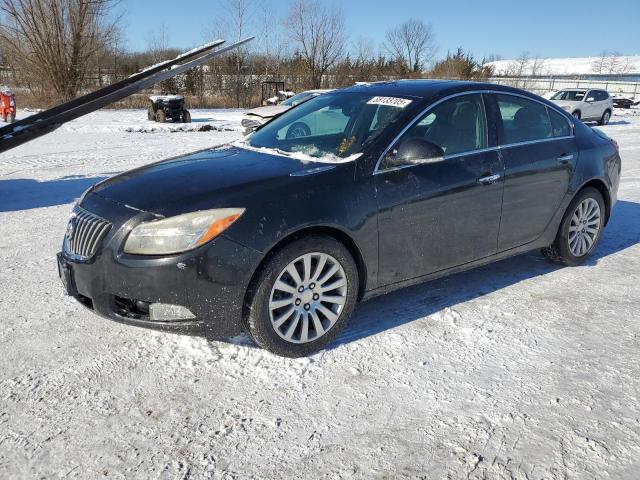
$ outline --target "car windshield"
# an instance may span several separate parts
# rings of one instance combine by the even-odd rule
[[[359,157],[363,149],[379,136],[382,131],[399,120],[400,116],[412,106],[413,100],[401,97],[376,96],[368,93],[340,93],[336,92],[317,96],[277,117],[239,143],[242,148],[267,149],[273,153],[290,156],[303,160],[316,161],[341,162],[353,160]]]
[[[556,100],[577,101],[583,101],[586,91],[582,90],[564,90],[558,92],[550,98],[552,100]]]
[[[303,92],[289,98],[281,103],[281,105],[289,106],[293,107],[305,101],[315,95],[318,95],[315,93],[307,92]]]

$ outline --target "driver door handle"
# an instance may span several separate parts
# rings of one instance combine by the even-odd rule
[[[494,183],[501,178],[501,174],[492,174],[492,175],[481,177],[477,179],[477,182],[482,184],[485,185],[493,184]]]

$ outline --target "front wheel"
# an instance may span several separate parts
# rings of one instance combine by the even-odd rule
[[[579,120],[581,119],[581,115],[580,111],[574,111],[572,114],[572,116]]]
[[[358,272],[353,258],[345,246],[333,238],[325,236],[308,236],[292,242],[273,255],[259,273],[250,293],[248,320],[248,330],[255,343],[273,353],[288,357],[306,356],[322,348],[339,334],[347,323],[356,303],[358,291]]]
[[[165,110],[158,110],[155,117],[157,122],[161,123],[165,123],[166,121],[166,113],[163,111]]]
[[[310,128],[303,122],[296,122],[288,128],[286,135],[286,139],[293,139],[310,136],[311,134]]]
[[[591,254],[599,242],[604,225],[605,217],[605,207],[602,195],[598,190],[588,187],[581,191],[570,204],[564,216],[554,243],[548,247],[544,248],[542,252],[547,258],[557,263],[561,263],[570,266],[576,266],[582,264]]]
[[[185,123],[191,123],[191,116],[189,111],[185,109],[182,113],[182,122]]]

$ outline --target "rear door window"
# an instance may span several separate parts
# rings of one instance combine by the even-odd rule
[[[498,105],[503,126],[503,131],[501,141],[503,145],[548,139],[554,137],[554,133],[546,106],[535,101],[511,95],[501,94],[496,94]]]
[[[547,107],[548,112],[550,119],[553,131],[553,137],[563,137],[571,135],[571,128],[567,119],[561,114],[552,109]]]

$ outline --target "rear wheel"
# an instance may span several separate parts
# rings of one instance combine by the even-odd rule
[[[599,122],[598,121],[599,125],[606,125],[609,123],[611,115],[611,112],[608,110],[606,110],[603,114]]]
[[[160,123],[165,123],[166,121],[166,115],[164,111],[165,110],[158,110],[155,115],[156,121]]]
[[[253,285],[249,304],[248,323],[249,333],[257,344],[273,353],[288,357],[298,357],[308,355],[322,348],[339,334],[347,323],[356,303],[358,288],[358,274],[354,260],[345,246],[331,237],[323,236],[309,236],[289,244],[275,254],[259,273]]]
[[[191,116],[189,111],[185,109],[182,113],[182,122],[185,123],[191,123]]]
[[[591,254],[599,242],[604,225],[605,215],[605,207],[602,195],[598,190],[588,187],[580,192],[571,203],[564,216],[554,243],[542,250],[543,254],[552,261],[570,266],[576,266],[582,264]]]

